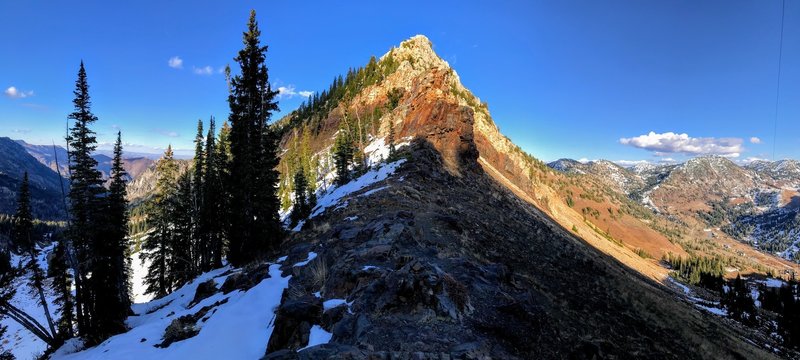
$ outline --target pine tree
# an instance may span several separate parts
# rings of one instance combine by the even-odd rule
[[[191,197],[192,199],[190,212],[191,216],[191,239],[193,247],[192,252],[192,257],[196,267],[203,267],[203,263],[207,262],[209,251],[206,231],[206,227],[202,218],[202,210],[204,206],[203,185],[207,170],[203,128],[202,120],[198,120],[197,131],[195,139],[195,152],[193,164],[193,174],[191,180]]]
[[[389,150],[388,161],[390,162],[394,160],[396,156],[395,137],[396,136],[393,122],[391,119],[388,121],[389,129],[388,140],[389,146]]]
[[[190,174],[187,171],[178,177],[176,191],[170,200],[172,203],[171,210],[168,214],[168,221],[171,225],[172,229],[172,234],[169,254],[170,262],[168,273],[168,282],[176,287],[179,287],[193,279],[197,274],[195,265],[194,240],[192,237],[192,214],[193,198],[192,179]]]
[[[225,165],[222,157],[227,155],[218,151],[215,139],[215,121],[212,116],[209,123],[209,127],[205,145],[205,177],[203,183],[203,206],[200,216],[205,238],[204,252],[201,259],[200,271],[208,271],[214,268],[221,267],[223,240],[225,235],[224,216],[223,217],[224,208],[223,204],[225,193],[220,167]]]
[[[126,173],[122,165],[122,152],[121,133],[119,133],[114,148],[114,155],[111,172],[111,180],[106,198],[106,210],[104,214],[104,227],[102,237],[97,241],[93,248],[95,260],[92,267],[92,279],[94,296],[94,332],[93,337],[98,341],[126,330],[125,320],[130,312],[131,300],[129,290],[130,272],[128,262],[128,219],[126,195]]]
[[[88,127],[98,119],[92,113],[85,67],[81,61],[73,99],[74,110],[68,117],[73,123],[67,139],[70,164],[70,203],[71,225],[68,236],[72,241],[72,251],[75,257],[71,264],[75,278],[76,294],[75,298],[77,323],[79,332],[84,335],[91,335],[91,317],[94,305],[92,301],[93,295],[86,276],[92,267],[92,246],[97,243],[98,232],[103,226],[100,216],[103,210],[102,195],[103,191],[101,173],[96,169],[97,161],[91,156],[97,147],[95,133]]]
[[[260,32],[255,16],[255,11],[251,11],[248,28],[243,37],[244,47],[235,59],[240,66],[241,74],[231,78],[231,91],[229,97],[231,131],[230,135],[232,159],[231,174],[231,223],[229,241],[229,259],[233,265],[240,266],[261,257],[269,251],[277,247],[283,235],[278,214],[280,204],[277,194],[278,173],[275,168],[278,162],[277,153],[277,136],[268,123],[273,111],[278,111],[278,106],[274,99],[278,92],[271,89],[265,59],[267,47],[260,44]]]
[[[302,166],[294,176],[294,204],[293,209],[290,215],[290,226],[293,227],[301,220],[307,218],[311,212],[311,205],[308,193],[309,193],[308,184]]]
[[[723,299],[723,303],[726,307],[730,317],[749,326],[755,325],[756,321],[756,310],[754,302],[750,295],[750,291],[747,287],[745,283],[738,274],[737,277],[733,282],[727,294]]]
[[[780,316],[778,323],[780,332],[785,344],[788,346],[796,348],[800,346],[800,303],[797,299],[797,282],[792,280],[780,288],[779,293],[781,308],[779,312]]]
[[[220,130],[216,144],[214,162],[217,176],[219,180],[216,186],[218,197],[218,209],[216,219],[220,236],[214,245],[213,267],[217,268],[222,266],[222,259],[224,251],[226,247],[225,239],[230,239],[232,211],[231,213],[232,196],[230,186],[233,182],[231,178],[230,170],[232,166],[232,159],[230,138],[231,128],[226,120]]]
[[[59,338],[62,341],[70,338],[74,336],[74,304],[72,296],[72,281],[68,269],[68,253],[67,244],[63,239],[56,244],[54,251],[53,258],[48,269],[53,275],[52,288],[56,296],[54,302],[57,307],[56,311],[60,316],[57,323]]]
[[[344,129],[341,128],[335,140],[334,149],[334,160],[336,171],[336,183],[340,186],[348,183],[351,179],[350,165],[352,161],[354,149],[351,141],[347,133]]]
[[[51,336],[55,337],[56,331],[55,327],[44,292],[44,282],[45,276],[38,262],[39,254],[36,241],[32,238],[33,222],[30,204],[30,199],[29,180],[27,171],[25,171],[19,192],[17,212],[15,214],[12,241],[20,247],[28,257],[25,269],[31,273],[29,280],[29,285],[38,296],[39,305],[41,306],[45,315]]]
[[[155,194],[151,204],[151,214],[153,218],[152,222],[154,229],[143,245],[142,262],[151,261],[145,278],[146,292],[157,297],[162,297],[168,294],[172,289],[169,277],[169,265],[173,232],[169,216],[174,210],[172,199],[176,191],[177,166],[174,161],[172,149],[169,145],[163,157],[159,161],[156,167],[157,176]]]

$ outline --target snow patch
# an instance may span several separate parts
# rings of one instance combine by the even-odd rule
[[[723,316],[727,316],[727,310],[722,308],[710,307],[699,304],[695,304],[695,306],[699,308],[709,312],[716,315]]]
[[[151,262],[149,259],[143,262],[141,256],[142,250],[131,255],[132,279],[131,279],[134,303],[145,303],[150,301],[153,299],[153,295],[149,294],[145,294],[147,288],[144,283],[144,279],[148,272],[148,268]]]
[[[328,343],[332,338],[332,334],[326,331],[318,325],[313,325],[310,331],[309,341],[308,345],[300,350],[303,350],[317,345],[324,344]]]
[[[313,252],[309,252],[309,253],[306,260],[299,262],[293,265],[295,267],[303,266],[307,265],[310,261],[314,260],[317,256],[317,253]]]
[[[337,307],[344,304],[348,306],[348,309],[351,303],[348,303],[346,300],[342,299],[331,299],[324,301],[323,304],[324,311]]]
[[[327,209],[338,205],[342,199],[355,192],[365,188],[371,185],[387,179],[390,176],[405,162],[404,158],[372,170],[344,185],[332,189],[319,197],[317,204],[309,218],[315,217],[322,213]]]

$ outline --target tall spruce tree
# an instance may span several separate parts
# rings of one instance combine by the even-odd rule
[[[306,218],[310,215],[312,206],[309,197],[308,181],[301,166],[294,177],[294,202],[292,211],[290,215],[290,226],[293,227],[301,220]]]
[[[203,183],[205,180],[207,168],[205,159],[207,155],[205,151],[203,127],[202,120],[198,119],[197,132],[194,142],[195,144],[195,151],[193,165],[193,173],[191,179],[191,206],[190,210],[192,227],[191,232],[192,252],[194,261],[196,266],[200,266],[204,263],[209,251],[206,230],[202,216],[204,204]]]
[[[723,306],[725,305],[730,317],[743,323],[749,326],[754,326],[756,323],[756,317],[757,311],[750,290],[742,278],[738,274],[736,278],[732,283],[729,290],[722,299]]]
[[[231,128],[226,120],[220,130],[216,143],[214,162],[219,179],[218,188],[219,201],[218,205],[219,209],[217,218],[218,224],[221,235],[218,242],[214,244],[215,249],[213,259],[214,267],[220,267],[222,264],[222,259],[225,249],[229,248],[224,240],[230,238],[231,232],[231,223],[232,213],[231,209],[232,197],[230,185],[234,183],[231,178],[232,159],[230,138]]]
[[[231,91],[229,97],[231,131],[230,135],[232,159],[231,174],[231,223],[229,241],[229,259],[233,265],[238,266],[245,264],[262,256],[279,245],[283,235],[278,213],[280,204],[277,194],[278,173],[275,168],[278,162],[277,151],[277,136],[268,123],[272,113],[278,109],[275,97],[278,92],[271,89],[268,76],[268,70],[265,64],[266,46],[261,46],[260,39],[261,34],[257,24],[255,11],[251,11],[247,30],[243,37],[244,47],[234,60],[240,65],[240,74],[231,78]]]
[[[392,120],[390,118],[388,121],[389,128],[388,139],[389,150],[388,159],[386,160],[393,161],[396,155],[395,137],[396,137],[394,125]]]
[[[92,314],[94,304],[92,290],[87,281],[87,275],[91,269],[93,258],[92,246],[97,243],[98,230],[103,228],[102,220],[103,202],[102,193],[104,192],[101,175],[97,168],[97,161],[91,156],[97,145],[95,133],[88,127],[98,119],[91,111],[91,103],[86,73],[83,62],[81,62],[74,92],[74,110],[67,118],[74,121],[67,137],[70,175],[70,205],[71,225],[67,235],[71,239],[74,261],[69,261],[75,277],[75,294],[76,316],[79,333],[83,335],[91,335]]]
[[[56,295],[53,303],[57,306],[56,311],[59,315],[57,323],[59,338],[62,341],[74,337],[74,326],[75,322],[74,313],[74,303],[72,293],[72,280],[69,273],[68,246],[67,241],[59,240],[55,247],[52,260],[48,271],[53,275],[52,286],[53,291]]]
[[[215,120],[211,116],[205,146],[205,174],[203,184],[203,206],[200,216],[206,244],[200,248],[204,249],[201,255],[200,270],[207,271],[221,266],[224,231],[223,203],[225,194],[220,169],[224,165],[220,156],[227,156],[218,152],[215,139]]]
[[[336,171],[336,183],[341,186],[349,182],[351,178],[350,166],[352,162],[354,150],[352,142],[346,129],[340,129],[340,130],[335,140],[334,147],[334,160]]]
[[[173,233],[172,224],[170,220],[170,214],[174,211],[173,198],[176,191],[177,166],[173,158],[172,146],[168,146],[163,157],[158,162],[156,169],[156,182],[155,195],[150,205],[150,213],[153,218],[151,222],[154,226],[153,233],[144,241],[142,259],[143,263],[149,260],[148,272],[145,277],[146,293],[161,297],[167,295],[172,289],[170,281],[170,258]]]
[[[193,200],[192,178],[189,172],[185,172],[178,177],[176,190],[170,201],[172,202],[171,211],[167,214],[168,220],[172,228],[172,234],[169,254],[170,262],[168,273],[168,282],[176,287],[183,285],[194,278],[197,274],[195,263],[196,258],[194,240],[192,236],[193,218],[192,212]]]
[[[44,289],[44,282],[45,276],[38,262],[39,254],[36,241],[32,237],[33,221],[30,203],[30,196],[28,171],[26,171],[20,186],[16,212],[14,218],[14,223],[12,235],[12,241],[28,256],[25,268],[30,274],[28,283],[38,297],[38,302],[44,312],[51,338],[55,338],[56,330],[45,296]]]
[[[93,247],[94,259],[92,269],[92,280],[94,296],[94,336],[98,341],[126,330],[125,319],[129,315],[131,302],[129,291],[128,245],[127,241],[128,231],[128,219],[126,195],[126,173],[122,164],[122,150],[121,133],[118,132],[114,150],[108,195],[105,197],[104,226],[102,236],[97,239]]]

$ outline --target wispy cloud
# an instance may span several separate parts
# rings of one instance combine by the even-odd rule
[[[619,143],[654,152],[655,156],[665,156],[676,153],[690,155],[718,155],[735,158],[740,156],[744,149],[742,145],[744,141],[740,138],[718,138],[708,137],[702,138],[696,137],[692,137],[685,133],[679,134],[668,132],[659,134],[654,132],[649,132],[648,134],[630,138],[620,138]]]
[[[16,129],[13,129],[12,132],[16,134],[27,134],[31,132],[31,129],[27,128],[20,128]]]
[[[34,93],[32,90],[28,91],[23,91],[18,89],[14,86],[9,86],[4,92],[5,96],[6,96],[13,99],[20,99],[30,97],[34,95]]]
[[[759,144],[761,143],[761,139],[757,137],[752,137],[749,139],[750,143],[755,144]]]
[[[289,99],[295,96],[299,96],[307,98],[313,94],[313,91],[297,91],[294,85],[288,85],[286,86],[282,86],[278,87],[278,98],[284,98]]]
[[[214,73],[214,69],[210,66],[205,66],[203,67],[193,67],[193,71],[195,74],[202,75],[210,75]]]
[[[178,56],[173,56],[175,57],[171,57],[168,61],[168,66],[175,69],[182,69],[183,67],[183,59],[182,59]]]
[[[165,136],[175,138],[180,136],[179,133],[178,133],[174,131],[170,131],[158,128],[156,129],[154,129],[153,132]]]

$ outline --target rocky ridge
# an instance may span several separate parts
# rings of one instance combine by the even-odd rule
[[[308,140],[319,165],[317,184],[332,178],[329,165],[331,145],[341,121],[351,116],[385,106],[390,90],[403,89],[398,105],[378,118],[372,141],[384,141],[392,125],[398,139],[413,139],[402,155],[409,160],[397,176],[348,197],[344,204],[307,221],[284,249],[291,253],[316,252],[321,263],[310,270],[292,270],[294,274],[282,306],[288,306],[270,342],[270,358],[304,358],[344,353],[355,358],[388,357],[397,351],[409,356],[440,358],[464,347],[480,357],[512,358],[574,356],[656,356],[652,343],[670,342],[670,336],[644,335],[641,320],[649,319],[660,329],[672,329],[669,319],[708,324],[714,322],[663,297],[666,289],[652,280],[663,280],[667,271],[656,262],[633,254],[641,246],[651,246],[655,254],[683,252],[646,222],[647,210],[614,191],[605,191],[603,184],[563,175],[527,154],[502,135],[489,114],[488,106],[466,89],[455,72],[435,54],[427,37],[415,36],[380,58],[400,61],[396,71],[342,101],[324,116],[315,132],[299,127],[285,132],[281,142],[284,156],[279,167],[284,185],[288,183],[296,144]],[[291,315],[296,301],[310,305],[309,312],[317,314],[314,297],[347,299],[344,318],[333,324],[324,315],[310,319]],[[727,343],[716,355],[749,352],[734,333],[715,327],[720,336],[685,336]],[[619,292],[649,293],[641,303],[570,305],[558,302],[596,298],[620,302]],[[305,329],[319,325],[334,334],[330,345],[300,351],[308,335]],[[632,309],[623,319],[602,310],[591,316],[577,309],[606,309]],[[663,315],[652,317],[639,312],[640,306],[658,308]],[[664,354],[681,352],[674,345],[657,345]],[[615,334],[638,334],[632,338],[612,338],[603,328]],[[616,275],[597,277],[598,266]],[[461,287],[465,288],[469,300],[457,300]],[[573,288],[601,293],[571,293]],[[449,276],[462,285],[446,285]],[[579,332],[594,340],[580,340]],[[700,346],[717,349],[720,343]],[[328,276],[320,280],[321,267]],[[552,337],[571,340],[551,342]],[[563,349],[565,343],[580,345]],[[601,164],[605,169],[621,170]]]

